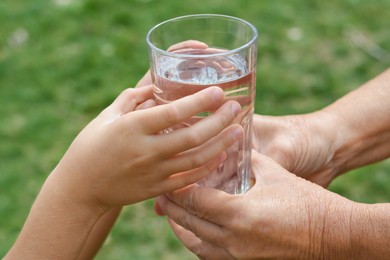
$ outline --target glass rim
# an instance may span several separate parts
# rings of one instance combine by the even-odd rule
[[[258,36],[258,32],[256,27],[247,21],[243,19],[236,17],[227,15],[217,14],[192,14],[190,15],[181,16],[172,18],[159,23],[151,28],[148,32],[146,37],[146,41],[149,47],[153,50],[158,52],[163,55],[168,56],[179,58],[210,58],[231,55],[249,47],[251,45],[257,40]],[[242,23],[248,26],[252,30],[253,34],[250,40],[249,40],[244,44],[238,47],[224,52],[211,54],[187,54],[171,52],[159,48],[152,43],[150,39],[152,33],[158,28],[165,24],[177,21],[188,19],[189,18],[225,18],[237,21]]]

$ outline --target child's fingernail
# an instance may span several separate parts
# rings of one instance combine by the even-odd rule
[[[238,114],[241,110],[241,105],[240,107],[239,103],[235,102],[231,104],[231,109],[234,116],[238,115]]]
[[[222,99],[224,95],[223,96],[223,92],[220,88],[216,87],[212,87],[212,89],[211,94],[214,99],[215,100],[217,101]]]
[[[225,161],[227,157],[227,153],[226,152],[222,152],[219,156],[219,158],[218,158],[220,163]]]
[[[241,138],[243,135],[243,131],[242,127],[236,127],[233,131],[232,135],[234,136],[235,140],[241,139]]]

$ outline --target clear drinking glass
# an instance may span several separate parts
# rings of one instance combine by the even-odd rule
[[[155,26],[148,32],[147,41],[149,47],[150,67],[154,88],[154,93],[157,104],[165,104],[182,97],[193,94],[205,88],[212,86],[217,86],[223,89],[225,93],[225,100],[237,100],[241,105],[241,111],[234,121],[243,126],[245,133],[243,139],[235,144],[227,150],[227,159],[217,170],[201,180],[199,184],[220,189],[232,194],[243,193],[250,189],[251,132],[255,93],[257,50],[257,42],[258,34],[256,28],[246,21],[231,16],[208,14],[198,14],[179,17],[165,21]],[[176,127],[164,131],[169,132],[179,127],[185,127],[195,123],[213,112],[206,112],[198,115]]]

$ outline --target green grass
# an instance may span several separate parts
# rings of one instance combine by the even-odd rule
[[[148,68],[148,60],[145,36],[149,28],[166,19],[190,13],[220,13],[240,17],[253,23],[260,30],[256,107],[256,113],[275,115],[309,112],[324,107],[342,95],[357,87],[390,66],[389,52],[374,58],[378,51],[365,41],[355,41],[360,34],[385,50],[390,50],[390,36],[388,32],[388,13],[390,2],[386,0],[305,1],[301,0],[279,1],[231,0],[186,1],[178,0],[165,1],[147,0],[116,1],[94,0],[30,0],[1,0],[0,5],[0,224],[0,256],[4,255],[15,239],[33,201],[43,182],[80,129],[112,101],[122,89],[133,86]],[[191,259],[191,255],[175,239],[163,218],[155,217],[152,208],[152,201],[127,207],[97,259]],[[342,176],[331,185],[331,189],[353,200],[372,203],[390,201],[390,162],[385,161]]]

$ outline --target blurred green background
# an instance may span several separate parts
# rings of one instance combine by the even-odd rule
[[[77,133],[124,89],[133,86],[148,68],[148,55],[145,40],[147,30],[157,23],[176,16],[195,13],[218,13],[236,16],[252,22],[260,30],[256,107],[256,113],[278,115],[309,112],[323,107],[386,69],[390,64],[390,41],[388,13],[390,9],[390,0],[305,1],[301,0],[280,1],[218,0],[173,0],[169,1],[145,0],[114,1],[98,0],[0,0],[0,256],[4,255],[15,239],[44,180],[59,160]],[[154,216],[151,200],[126,208],[113,231],[96,259],[193,259],[192,255],[178,242],[169,229],[165,219]],[[371,203],[390,201],[390,162],[386,160],[339,177],[329,188],[355,201]]]

